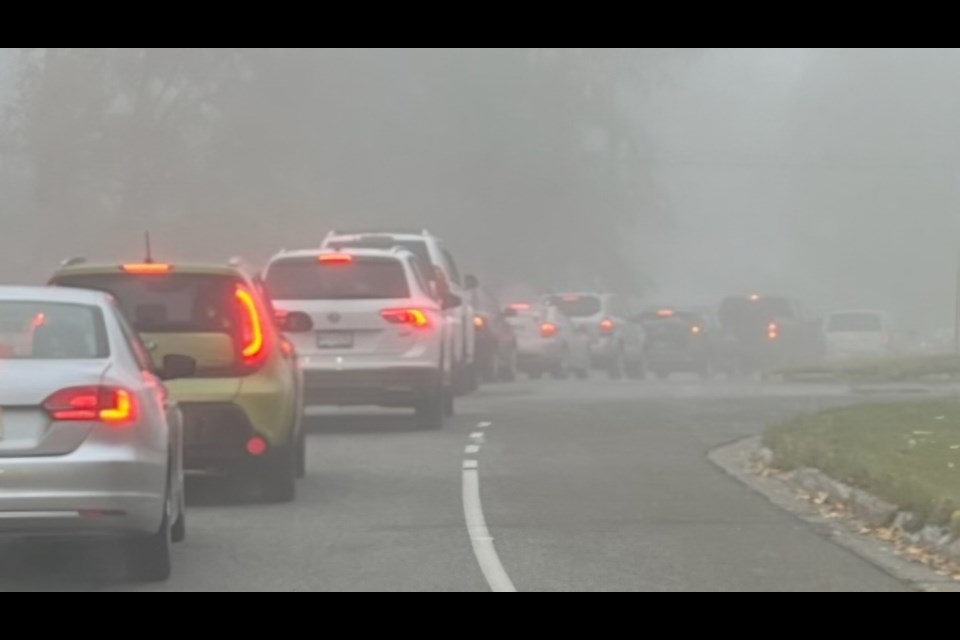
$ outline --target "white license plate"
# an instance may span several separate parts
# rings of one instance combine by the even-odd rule
[[[322,331],[317,333],[317,347],[320,349],[350,349],[354,347],[354,336],[353,332],[336,331]]]

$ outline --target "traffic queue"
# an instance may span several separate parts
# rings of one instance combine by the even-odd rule
[[[518,300],[500,300],[460,267],[443,240],[426,231],[331,232],[316,248],[280,251],[259,271],[246,268],[238,260],[225,264],[160,261],[149,253],[138,263],[66,260],[43,287],[0,287],[0,536],[94,537],[115,540],[127,551],[129,571],[136,580],[163,581],[172,573],[171,546],[187,538],[185,474],[224,475],[255,485],[265,503],[286,503],[295,500],[298,480],[307,474],[305,408],[318,406],[410,409],[422,429],[441,429],[454,413],[457,398],[474,392],[481,383],[511,383],[519,378],[587,379],[597,371],[615,381],[692,372],[707,378],[774,364],[792,350],[809,350],[807,331],[781,299],[750,296],[727,299],[718,314],[674,308],[645,308],[638,297],[604,292],[560,291]]]

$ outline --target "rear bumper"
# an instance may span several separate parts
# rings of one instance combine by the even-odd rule
[[[246,413],[238,405],[228,402],[210,402],[206,403],[187,403],[180,405],[184,418],[184,468],[191,472],[217,470],[223,470],[252,462],[247,451],[247,443],[255,436],[262,435],[255,430]]]
[[[443,382],[439,368],[423,367],[391,367],[380,369],[350,369],[346,370],[313,368],[303,370],[305,405],[409,407],[414,406],[422,399],[437,392]]]
[[[163,514],[168,474],[166,453],[125,451],[103,447],[82,447],[72,454],[60,457],[0,459],[0,537],[46,535],[70,537],[76,535],[119,536],[155,533],[159,528]]]

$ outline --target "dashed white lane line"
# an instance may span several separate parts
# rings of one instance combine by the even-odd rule
[[[516,589],[500,560],[495,549],[492,537],[487,526],[481,504],[479,474],[476,461],[465,461],[463,475],[463,501],[466,524],[476,558],[482,572],[491,590],[496,593],[515,593]],[[467,467],[468,462],[474,463],[472,468]]]
[[[475,432],[470,435],[470,439],[476,442],[481,442],[481,443],[485,440],[485,436],[483,432]]]
[[[475,455],[479,453],[480,449],[480,445],[470,445],[465,448],[465,455]]]
[[[478,428],[483,429],[489,428],[493,424],[490,422],[480,422],[477,426]]]
[[[478,470],[478,462],[475,460],[464,460],[463,465],[463,470]]]

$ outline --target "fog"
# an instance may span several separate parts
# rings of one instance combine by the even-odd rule
[[[799,298],[815,315],[840,307],[876,307],[893,311],[909,329],[931,329],[951,324],[958,249],[960,56],[956,50],[65,50],[0,50],[0,98],[4,102],[0,158],[0,282],[41,282],[66,255],[111,259],[139,257],[141,233],[149,228],[163,256],[220,259],[240,253],[260,262],[278,249],[316,243],[333,227],[426,226],[446,237],[470,270],[496,285],[551,287],[606,286],[642,290],[651,301],[713,304],[726,294],[761,291]]]

